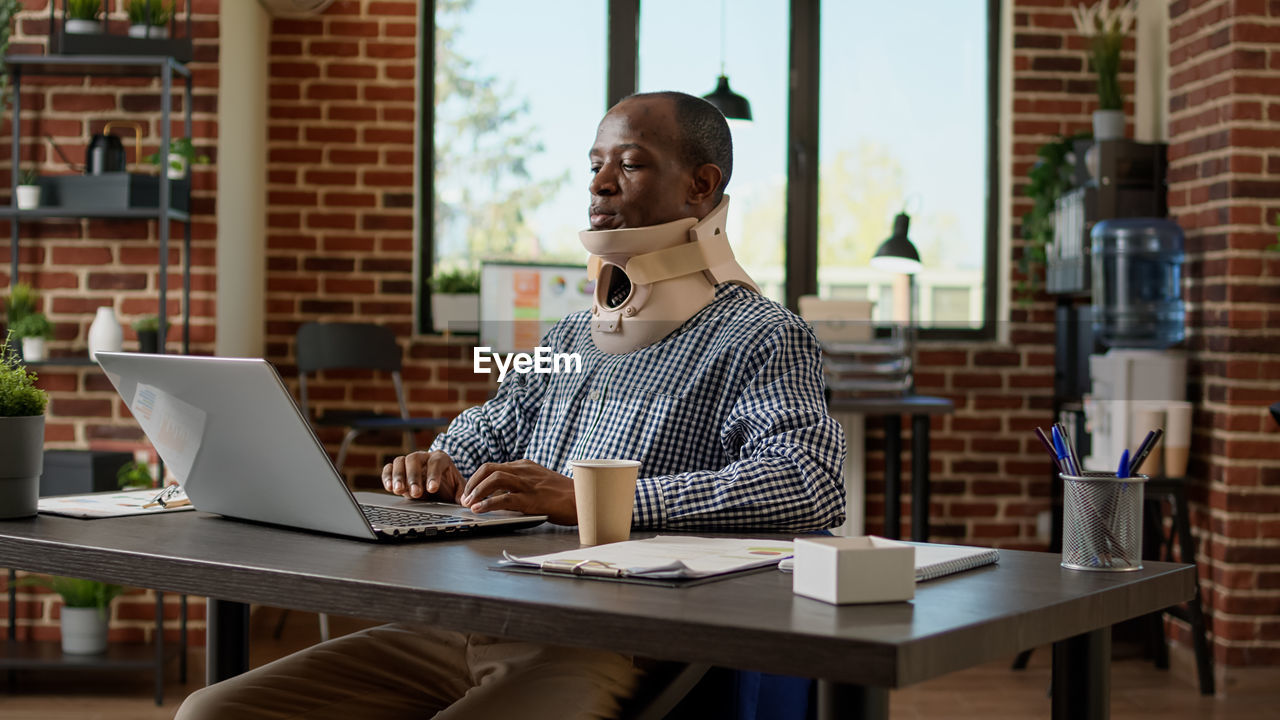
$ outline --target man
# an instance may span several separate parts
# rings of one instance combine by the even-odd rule
[[[844,435],[825,411],[819,345],[804,322],[760,294],[732,257],[723,229],[732,151],[728,125],[713,105],[682,93],[654,93],[625,98],[602,119],[591,153],[590,230],[581,234],[598,281],[594,307],[557,323],[543,341],[556,352],[577,352],[583,360],[581,373],[509,375],[493,400],[463,412],[429,450],[397,458],[382,471],[385,489],[405,497],[453,500],[479,513],[500,509],[545,514],[557,525],[577,524],[568,460],[597,457],[640,459],[633,523],[636,527],[813,531],[842,523]],[[192,695],[178,717],[330,718],[471,717],[603,718],[615,716],[639,676],[630,658],[602,651],[542,646],[408,625],[390,625],[331,641]]]

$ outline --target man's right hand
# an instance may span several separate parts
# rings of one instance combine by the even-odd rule
[[[434,499],[459,503],[465,482],[451,458],[443,451],[418,451],[405,456],[396,457],[394,461],[385,465],[382,472],[382,484],[387,491],[410,499]]]

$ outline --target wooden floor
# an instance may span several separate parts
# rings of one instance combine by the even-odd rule
[[[168,668],[164,705],[157,708],[152,699],[153,677],[149,672],[96,671],[91,673],[18,672],[15,686],[5,687],[0,675],[0,718],[7,720],[154,720],[171,718],[186,694],[203,685],[203,650],[192,650],[187,684],[178,683],[176,663]],[[940,718],[948,720],[1023,720],[1049,717],[1049,652],[1047,648],[1034,652],[1029,669],[1019,672],[1010,671],[1008,662],[998,662],[959,672],[892,693],[890,706],[892,720],[917,720]],[[1112,670],[1112,720],[1160,718],[1166,720],[1275,720],[1280,702],[1280,683],[1271,690],[1233,693],[1230,697],[1202,698],[1191,684],[1140,659],[1115,660]],[[270,637],[280,611],[270,608],[255,608],[252,618],[252,664],[256,666],[315,642],[319,637],[314,614],[290,612],[281,640]],[[331,618],[335,635],[366,626],[361,620]]]

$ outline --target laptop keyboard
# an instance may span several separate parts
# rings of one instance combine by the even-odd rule
[[[372,524],[388,527],[418,527],[426,525],[455,524],[462,524],[467,522],[466,518],[452,515],[422,511],[411,511],[371,505],[361,505],[360,507],[366,518],[370,520]]]

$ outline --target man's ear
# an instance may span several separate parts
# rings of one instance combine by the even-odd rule
[[[707,203],[714,204],[715,199],[723,177],[723,173],[717,165],[710,163],[706,163],[694,169],[687,199],[690,205],[701,205]]]

